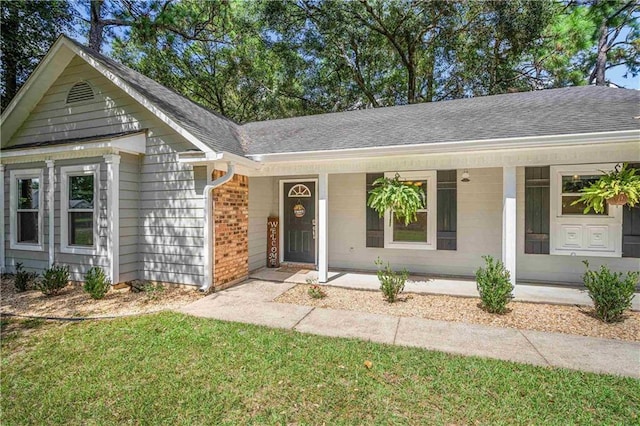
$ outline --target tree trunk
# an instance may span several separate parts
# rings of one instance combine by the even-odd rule
[[[1,101],[1,109],[4,110],[16,93],[18,86],[18,61],[16,56],[12,57],[8,52],[18,53],[19,49],[14,42],[16,39],[12,37],[7,37],[8,42],[6,47],[6,51],[3,52],[4,70],[5,75],[3,77],[5,85],[5,91]],[[8,34],[16,34],[20,23],[16,20],[17,14],[15,13],[8,13],[10,19],[5,21],[2,31]]]
[[[603,18],[602,22],[599,29],[599,33],[598,48],[595,68],[592,74],[591,83],[594,79],[597,86],[606,86],[605,74],[607,59],[607,38],[608,32],[607,23],[607,19]]]
[[[88,46],[96,51],[100,52],[103,40],[104,27],[104,23],[102,19],[102,9],[104,0],[91,0],[90,5],[90,26]]]

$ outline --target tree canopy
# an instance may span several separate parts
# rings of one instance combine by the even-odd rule
[[[59,21],[45,32],[18,30],[14,34],[40,46],[51,44],[50,32],[68,31],[68,11],[72,8],[80,21],[88,44],[186,96],[237,121],[243,122],[317,113],[423,102],[581,84],[607,84],[606,72],[614,66],[624,66],[630,76],[638,75],[640,38],[637,2],[618,0],[509,0],[424,1],[414,0],[278,0],[251,2],[236,0],[143,0],[85,0],[74,3],[40,2],[58,6],[64,18],[46,18],[35,26]],[[5,58],[13,54],[11,39],[3,33],[3,94],[12,95],[5,87]],[[34,5],[24,1],[13,4],[12,9],[24,13]],[[42,53],[34,50],[24,71],[29,71]],[[17,86],[25,79],[22,74],[16,78]],[[5,5],[3,1],[3,27],[5,23]]]

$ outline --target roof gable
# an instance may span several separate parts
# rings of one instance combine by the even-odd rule
[[[219,152],[224,151],[239,155],[244,154],[239,141],[236,124],[231,121],[212,112],[137,72],[114,61],[65,37],[61,36],[52,47],[44,59],[2,115],[0,122],[2,126],[2,144],[5,146],[60,74],[75,56],[82,58],[88,64],[202,151],[209,152]]]

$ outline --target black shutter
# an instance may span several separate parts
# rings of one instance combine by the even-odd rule
[[[622,257],[640,258],[640,205],[636,205],[635,207],[623,206],[623,216]],[[629,166],[639,170],[635,173],[640,173],[640,163],[631,164]]]
[[[549,254],[550,212],[550,167],[525,167],[525,253],[534,254]]]
[[[437,172],[437,250],[457,250],[457,174],[456,170],[441,170]]]
[[[385,175],[382,173],[373,173],[369,174],[366,174],[366,195],[365,199],[366,213],[366,247],[377,247],[384,248],[384,218],[379,217],[378,213],[367,205],[367,200],[369,196],[369,192],[373,187],[373,182],[377,179]]]

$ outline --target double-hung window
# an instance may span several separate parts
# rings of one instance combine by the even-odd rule
[[[11,170],[10,175],[10,211],[11,215],[10,226],[10,248],[26,250],[43,250],[43,228],[42,224],[43,198],[44,193],[42,189],[43,177],[42,169],[30,169],[26,170]]]
[[[604,213],[595,213],[592,209],[588,214],[584,214],[585,204],[577,202],[581,195],[580,189],[590,186],[594,182],[598,180],[604,171],[613,169],[616,164],[594,164],[589,165],[552,166],[550,170],[551,207],[550,234],[550,254],[560,255],[620,257],[622,249],[622,209],[618,206],[606,206]]]
[[[61,251],[68,253],[87,254],[93,254],[97,253],[98,237],[98,210],[99,164],[82,166],[69,166],[61,168],[61,193]]]
[[[424,192],[426,202],[425,207],[417,211],[417,220],[406,226],[404,220],[397,219],[389,210],[385,214],[385,248],[394,248],[417,249],[435,250],[437,239],[437,176],[435,171],[425,171],[421,172],[400,172],[400,179],[405,181],[409,184],[416,185],[420,190]],[[393,178],[397,172],[384,173],[386,177]]]

